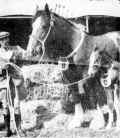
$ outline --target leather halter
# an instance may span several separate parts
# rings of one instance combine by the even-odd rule
[[[48,37],[49,36],[53,26],[54,26],[54,21],[52,13],[50,16],[51,17],[50,20],[50,25],[47,33],[44,39],[42,40],[38,38],[34,35],[31,35],[29,36],[41,43],[41,46],[43,53],[39,61],[39,64],[43,58],[43,57],[45,53],[45,43]]]

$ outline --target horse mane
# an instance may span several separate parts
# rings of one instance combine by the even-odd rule
[[[38,10],[34,16],[32,20],[32,24],[39,16],[43,15],[47,15],[49,19],[51,14],[52,15],[56,18],[54,19],[60,19],[61,21],[61,22],[65,22],[76,30],[80,30],[78,31],[82,30],[83,32],[84,28],[83,30],[84,26],[85,25],[79,24],[79,25],[75,23],[69,19],[67,19],[53,12],[49,11],[49,13],[44,10]],[[62,24],[63,23],[61,23],[61,24]]]
[[[73,27],[77,29],[79,29],[77,25],[76,26],[74,22],[73,24],[73,22],[69,20],[64,18],[65,17],[60,16],[57,14],[53,12],[50,13],[52,14],[56,17],[59,18],[63,21],[67,23]]]

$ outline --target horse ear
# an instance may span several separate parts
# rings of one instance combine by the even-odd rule
[[[50,14],[50,12],[48,4],[46,2],[45,9],[46,12],[49,16]]]

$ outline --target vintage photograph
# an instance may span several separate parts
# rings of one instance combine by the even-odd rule
[[[0,138],[71,138],[120,138],[120,0],[0,0]]]

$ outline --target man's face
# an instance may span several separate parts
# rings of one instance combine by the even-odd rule
[[[7,46],[8,46],[9,42],[9,38],[8,37],[6,38],[2,38],[4,39],[0,40],[0,47],[4,47],[3,48]]]

